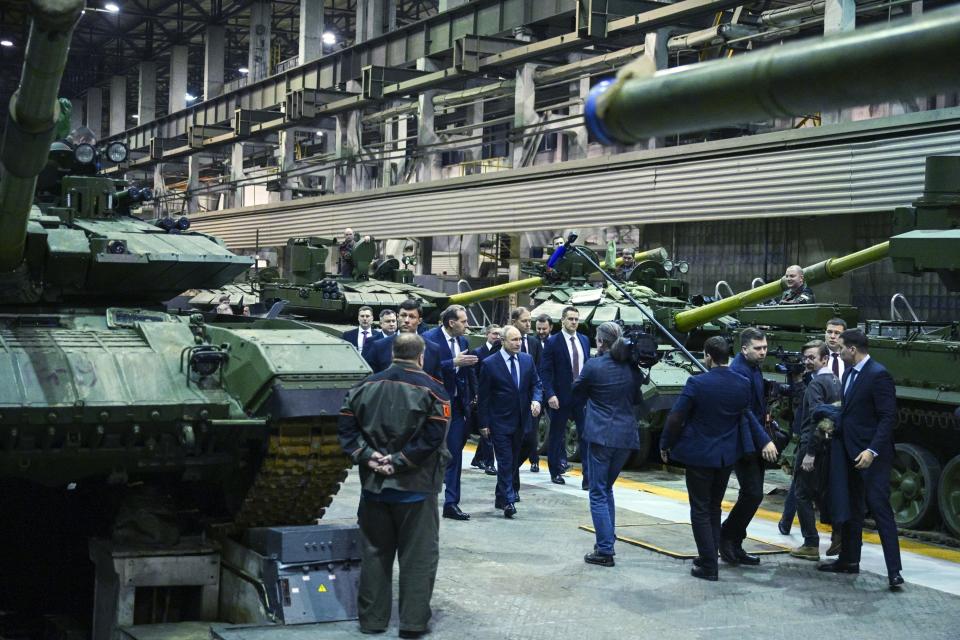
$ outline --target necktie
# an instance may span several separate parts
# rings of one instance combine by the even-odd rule
[[[859,372],[855,369],[851,369],[847,381],[844,391],[844,399],[848,396],[853,386],[855,379]]]
[[[528,353],[527,341],[527,337],[525,336],[524,335],[522,342],[522,352],[524,353]]]
[[[572,375],[575,380],[578,377],[580,368],[580,359],[579,354],[576,343],[576,336],[570,337],[572,360]]]
[[[368,337],[369,333],[369,331],[365,330],[362,333],[362,340],[360,345],[360,349],[362,353],[363,347],[364,347]]]
[[[519,390],[520,385],[519,376],[518,370],[516,362],[516,356],[512,355],[510,357],[510,365],[511,375],[516,386]]]
[[[838,378],[840,377],[839,360],[839,354],[833,352],[831,356],[832,361],[831,365],[833,374]]]
[[[452,338],[449,339],[450,345],[450,350],[451,354],[455,359],[457,355],[456,341],[455,338],[450,337]]]

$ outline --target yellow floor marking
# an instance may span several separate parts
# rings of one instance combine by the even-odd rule
[[[960,563],[960,550],[952,549],[906,538],[901,536],[899,541],[901,550],[906,550],[929,557]],[[687,492],[680,490],[620,477],[615,483],[615,486],[628,489],[632,489],[675,500],[681,502],[687,502]],[[779,522],[781,514],[761,507],[757,512],[757,516],[766,520]],[[863,531],[863,541],[875,544],[880,544],[879,534]],[[831,528],[827,525],[818,524],[818,531],[825,533],[831,533]],[[580,469],[571,467],[566,475],[581,476]],[[722,507],[727,510],[733,507],[734,503],[726,500],[722,502]],[[464,449],[474,452],[476,447],[469,442]]]

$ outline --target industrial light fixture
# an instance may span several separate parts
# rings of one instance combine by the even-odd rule
[[[12,47],[15,45],[14,44],[11,40],[5,39],[1,40],[0,41],[0,46],[5,47]]]
[[[134,119],[139,120],[139,114],[133,114],[132,117]]]
[[[111,13],[117,13],[120,11],[120,7],[115,3],[110,2],[104,5],[105,10]]]
[[[241,67],[237,69],[240,74],[247,74],[249,73],[249,69],[246,67]]]
[[[197,99],[197,97],[189,93],[186,93],[185,96],[186,101],[193,101]]]
[[[322,34],[322,43],[328,45],[332,45],[336,43],[337,39],[335,34],[331,31],[327,31]]]

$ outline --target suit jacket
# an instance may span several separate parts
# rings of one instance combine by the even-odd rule
[[[487,357],[491,355],[499,352],[501,345],[499,344],[495,345],[493,349],[489,349],[485,344],[473,350],[469,353],[476,356],[480,362],[484,361]]]
[[[848,458],[852,459],[865,449],[871,449],[880,456],[892,457],[894,449],[893,440],[893,431],[897,418],[896,396],[894,380],[885,367],[870,357],[855,379],[849,392],[843,397],[841,411],[841,436]],[[844,374],[841,390],[845,388],[853,367],[848,367]]]
[[[480,368],[478,399],[478,409],[480,416],[480,427],[488,427],[496,433],[514,433],[519,429],[524,432],[529,431],[533,424],[530,406],[532,401],[542,402],[542,389],[539,377],[531,356],[523,353],[517,354],[518,360],[520,384],[518,389],[507,364],[498,352],[484,360]]]
[[[729,367],[715,367],[703,374],[690,377],[673,407],[661,435],[660,449],[669,450],[671,459],[693,466],[721,468],[733,465],[743,454],[755,451],[754,443],[759,441],[761,448],[770,441],[750,409],[752,398],[750,382]]]
[[[534,333],[530,333],[525,336],[528,349],[525,353],[528,353],[533,359],[535,366],[539,368],[541,360],[543,348],[536,334]]]
[[[762,425],[766,421],[767,407],[764,378],[760,368],[750,365],[741,353],[730,362],[729,369],[745,378],[751,386],[751,399],[750,408],[757,421]],[[758,442],[754,442],[757,451],[761,448]]]
[[[454,409],[459,409],[466,412],[472,399],[476,396],[477,384],[475,367],[459,367],[459,372],[453,363],[453,354],[441,328],[436,327],[422,334],[425,341],[433,343],[441,355],[440,367],[442,375],[441,379],[451,399]],[[468,353],[470,349],[466,337],[459,336],[458,343],[461,353]]]
[[[561,404],[572,402],[572,387],[573,381],[572,366],[566,340],[566,334],[561,331],[553,335],[549,338],[541,356],[540,373],[544,396],[546,400],[555,395]],[[589,340],[583,334],[577,333],[583,353],[584,361],[581,365],[581,371],[590,357]]]
[[[371,347],[374,342],[383,338],[384,336],[382,332],[376,329],[370,328],[370,334],[364,343],[364,345],[361,354],[365,359],[367,358]],[[359,337],[359,328],[346,331],[342,334],[342,338],[354,345],[356,345]]]
[[[585,364],[579,377],[573,383],[572,392],[575,403],[586,402],[583,437],[585,441],[605,446],[632,449],[640,449],[639,434],[635,406],[642,402],[642,380],[640,372],[629,363],[615,361],[608,352],[591,359]]]
[[[398,333],[394,335],[382,338],[372,343],[366,357],[368,363],[375,372],[385,371],[392,363],[392,353],[393,343]],[[423,371],[442,382],[442,375],[441,364],[442,354],[435,344],[426,340]]]

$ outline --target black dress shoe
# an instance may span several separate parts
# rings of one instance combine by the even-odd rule
[[[721,539],[719,543],[719,554],[721,559],[725,562],[732,565],[738,565],[740,561],[736,552],[736,548],[732,542],[726,541]]]
[[[589,491],[589,484],[586,478],[583,478],[581,484],[581,489],[585,491]]]
[[[470,465],[473,467],[480,469],[484,469],[486,465],[482,462],[476,458],[471,461]]]
[[[491,465],[486,466],[485,470],[485,474],[487,475],[496,476],[497,474],[497,470],[495,466],[491,464]]]
[[[904,580],[899,572],[896,572],[888,576],[889,586],[890,590],[900,590],[904,584]]]
[[[372,635],[385,633],[386,629],[371,629],[360,627],[360,630],[362,634]]]
[[[465,521],[470,519],[470,515],[463,512],[459,507],[460,506],[453,504],[455,505],[444,505],[443,510],[442,517],[457,520]]]
[[[778,529],[781,535],[790,535],[791,527],[792,523],[785,523],[782,520],[778,522]]]
[[[537,463],[531,463],[530,466],[529,471],[532,473],[538,473],[539,471],[539,464]]]
[[[503,508],[505,518],[512,519],[517,512],[517,510],[513,503],[509,503]]]
[[[561,485],[565,484],[565,481],[562,475],[558,475],[551,478],[551,482]]]
[[[836,560],[838,561],[829,562],[818,565],[817,569],[818,571],[834,573],[859,574],[859,563],[849,563]]]
[[[742,546],[737,546],[733,549],[740,564],[751,566],[755,566],[760,564],[760,560],[759,556],[749,554],[743,550]]]
[[[710,572],[706,569],[700,566],[696,566],[692,568],[690,572],[693,577],[715,582],[718,581],[718,574],[715,572]]]
[[[610,555],[599,554],[595,551],[585,555],[584,560],[586,563],[609,567],[615,566],[614,556]]]
[[[404,630],[400,629],[399,632],[399,638],[410,639],[420,638],[429,633],[428,630],[415,631],[411,630]]]

